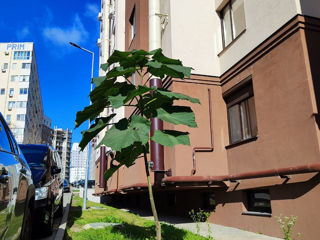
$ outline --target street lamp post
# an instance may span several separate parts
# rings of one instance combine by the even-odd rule
[[[83,210],[86,210],[86,208],[87,195],[88,183],[89,172],[90,156],[90,150],[91,140],[88,144],[88,155],[86,163],[86,169],[85,180],[83,196]],[[90,92],[92,91],[93,85],[92,81],[93,79],[94,61],[94,52],[88,50],[72,42],[68,42],[71,43],[69,44],[73,46],[89,53],[92,55],[92,62],[91,75]],[[88,129],[90,129],[91,125],[91,123],[89,119]],[[91,99],[90,101],[90,106],[91,104]]]

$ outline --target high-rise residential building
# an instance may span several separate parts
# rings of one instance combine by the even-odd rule
[[[82,151],[80,151],[79,143],[73,143],[72,146],[71,154],[70,173],[70,181],[71,183],[79,180],[85,179],[86,170],[85,165],[86,167],[86,163],[88,156],[88,147],[87,147]]]
[[[162,80],[163,88],[188,95],[199,99],[202,105],[190,104],[195,113],[198,128],[192,129],[165,123],[163,128],[190,132],[190,146],[164,147],[164,155],[150,160],[162,167],[152,169],[155,199],[160,212],[167,212],[171,214],[186,215],[190,209],[205,209],[211,213],[209,220],[214,223],[261,233],[281,238],[283,234],[275,217],[282,215],[299,217],[293,231],[302,233],[303,239],[318,240],[320,233],[317,217],[320,207],[317,203],[320,196],[320,88],[319,80],[320,76],[319,60],[320,52],[320,1],[316,0],[271,0],[267,1],[261,0],[125,0],[125,11],[119,12],[125,23],[125,50],[140,49],[149,50],[149,26],[153,29],[150,33],[160,34],[160,46],[168,57],[181,59],[184,65],[193,67],[192,75],[184,80],[168,77]],[[131,168],[122,167],[106,182],[103,178],[103,174],[96,174],[96,182],[101,183],[94,193],[102,195],[109,195],[109,199],[130,198],[130,202],[136,202],[138,207],[145,208],[148,195],[143,161],[139,158]],[[108,169],[110,161],[101,162],[96,161],[96,169],[99,173],[100,165]],[[145,83],[144,79],[137,77],[132,80],[138,84]],[[151,6],[156,7],[149,16],[149,2],[154,2]],[[109,1],[103,1],[102,14],[105,6],[109,6]],[[100,43],[108,44],[109,38],[103,38]],[[130,114],[130,109],[125,108],[125,115]],[[150,23],[160,23],[155,26]]]
[[[68,129],[64,130],[61,128],[54,127],[53,134],[52,146],[56,149],[61,159],[63,168],[63,174],[65,179],[69,180],[70,176],[70,169],[71,149],[72,137],[72,133],[73,132]]]
[[[20,43],[0,43],[0,110],[8,123],[18,143],[41,143],[43,115],[43,110],[42,99],[40,90],[39,81],[34,45],[32,42],[22,42]]]
[[[52,123],[51,119],[46,116],[44,116],[42,126],[42,136],[41,143],[43,144],[47,144],[52,145],[53,131],[51,125],[52,127]]]

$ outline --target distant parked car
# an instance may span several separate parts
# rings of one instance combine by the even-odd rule
[[[95,180],[88,180],[88,188],[94,188],[95,184]]]
[[[43,228],[48,235],[52,234],[54,214],[56,213],[61,216],[63,213],[63,179],[60,173],[62,166],[60,158],[57,152],[51,147],[46,145],[24,144],[20,144],[20,147],[32,171],[32,176],[35,186],[35,202],[34,206],[35,210],[34,218],[34,222],[43,226]]]
[[[35,190],[31,176],[31,171],[14,137],[6,123],[1,113],[0,114],[0,239],[22,239],[29,240],[33,237],[31,236],[32,228],[32,216],[35,194]]]
[[[70,186],[67,179],[64,179],[63,188],[63,192],[70,192]]]
[[[84,187],[85,181],[86,180],[79,180],[78,183],[79,187],[82,186],[80,187]]]

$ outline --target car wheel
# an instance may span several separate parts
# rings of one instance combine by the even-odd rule
[[[56,215],[59,217],[62,217],[63,215],[63,195],[62,195],[58,210],[57,211]]]
[[[53,229],[54,215],[54,211],[53,204],[51,204],[48,211],[47,221],[43,224],[45,224],[46,235],[48,235],[48,236],[52,234]]]
[[[26,208],[24,214],[23,223],[21,233],[20,240],[31,240],[32,238],[32,212],[30,208],[30,206],[29,202],[26,206]]]

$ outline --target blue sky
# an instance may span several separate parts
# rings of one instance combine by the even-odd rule
[[[87,49],[95,52],[95,67],[94,76],[98,76],[98,48],[96,44],[99,34],[99,23],[97,19],[97,15],[100,9],[100,0],[83,1],[69,0],[65,1],[59,0],[33,0],[31,1],[19,0],[13,1],[1,1],[0,34],[0,42],[34,42],[44,110],[45,114],[52,119],[52,125],[66,129],[67,128],[72,129],[73,133],[73,142],[79,142],[81,138],[81,131],[87,127],[87,123],[82,126],[78,129],[74,129],[75,116],[77,111],[81,110],[90,103],[88,96],[90,90],[91,62],[91,55],[88,53],[69,45],[69,41],[74,42]]]

